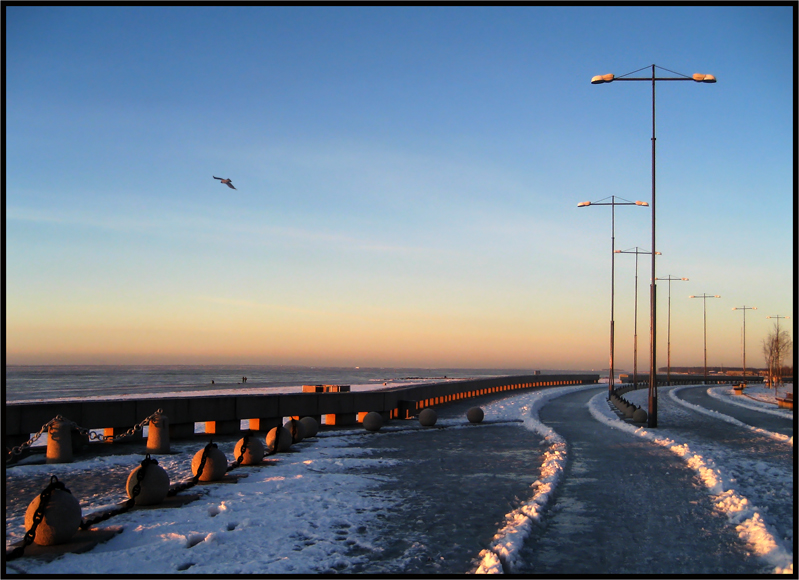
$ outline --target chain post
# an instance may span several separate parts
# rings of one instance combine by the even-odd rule
[[[7,560],[12,560],[22,556],[26,548],[34,542],[36,531],[38,527],[44,518],[44,513],[53,491],[59,489],[71,493],[62,482],[58,480],[57,476],[52,475],[49,483],[40,494],[40,501],[33,515],[33,522],[31,528],[26,531],[22,545],[15,548],[5,555]]]

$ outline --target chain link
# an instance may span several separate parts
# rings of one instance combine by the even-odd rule
[[[141,468],[137,471],[136,478],[136,483],[131,491],[131,497],[127,500],[118,508],[103,512],[93,517],[83,519],[80,525],[80,529],[85,530],[98,523],[106,520],[112,517],[129,511],[135,504],[136,497],[141,493],[141,484],[145,477],[148,465],[158,465],[158,460],[152,459],[148,453],[140,464]]]
[[[176,495],[181,491],[185,490],[194,486],[198,483],[203,472],[210,449],[218,446],[211,440],[205,447],[203,451],[197,473],[189,480],[179,483],[168,491],[167,496],[171,497]]]
[[[6,463],[10,462],[17,456],[21,454],[41,437],[53,425],[59,422],[67,422],[83,436],[87,436],[90,441],[98,441],[111,442],[130,437],[143,430],[143,427],[148,425],[158,415],[162,415],[164,411],[160,408],[136,425],[132,427],[125,432],[118,435],[108,435],[100,434],[80,426],[73,421],[65,419],[62,415],[58,415],[43,425],[39,431],[26,442],[14,447],[7,451],[7,456]]]
[[[6,560],[12,560],[22,556],[26,547],[34,542],[36,531],[38,527],[44,518],[44,513],[53,491],[59,489],[71,493],[62,482],[58,481],[58,477],[52,474],[49,485],[40,493],[40,501],[34,513],[32,525],[30,529],[26,531],[23,542],[23,544],[6,553]]]

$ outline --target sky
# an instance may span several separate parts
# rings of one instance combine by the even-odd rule
[[[656,88],[656,277],[689,277],[671,287],[658,283],[658,366],[666,366],[668,341],[673,365],[703,365],[703,302],[688,295],[719,294],[721,299],[707,300],[707,365],[741,365],[743,315],[732,307],[756,306],[746,313],[746,366],[763,365],[760,344],[779,314],[782,328],[793,325],[794,257],[795,6],[504,6],[335,7],[331,6],[4,6],[6,30],[5,308],[7,364],[251,364],[592,369],[608,368],[611,297],[611,207],[576,207],[580,201],[651,201],[651,82],[589,83],[594,74],[648,76],[654,63],[660,77],[712,73],[718,83],[659,82]],[[633,369],[635,255],[616,255],[615,304],[615,368]],[[651,249],[651,207],[615,207],[615,249]],[[638,367],[649,369],[649,255],[639,256]],[[235,191],[212,177],[231,178]]]

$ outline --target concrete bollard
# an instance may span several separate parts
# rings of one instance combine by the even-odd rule
[[[199,481],[218,481],[225,475],[227,468],[227,459],[223,452],[213,443],[209,448],[205,464],[202,473],[199,478]],[[203,453],[206,451],[204,447],[194,455],[191,466],[193,475],[197,476]]]
[[[305,438],[306,434],[305,428],[303,424],[299,420],[295,419],[291,419],[282,425],[288,430],[291,435],[291,439],[292,443],[299,443]]]
[[[639,408],[635,410],[632,416],[632,421],[638,423],[642,423],[647,422],[648,418],[647,412],[643,408]]]
[[[363,420],[363,424],[364,428],[368,431],[374,432],[379,431],[383,424],[383,417],[377,412],[372,411],[367,413]]]
[[[71,423],[66,421],[55,421],[48,429],[48,439],[46,453],[46,463],[69,463],[73,461],[73,452],[71,438]]]
[[[248,439],[246,448],[242,458],[241,465],[256,465],[261,463],[265,454],[265,450],[264,445],[260,439],[251,435]],[[238,461],[238,459],[241,454],[241,449],[244,443],[244,438],[243,438],[237,442],[234,451],[234,460]]]
[[[484,411],[479,407],[473,407],[468,410],[466,414],[467,419],[471,423],[479,423],[483,420],[484,416]]]
[[[420,412],[418,417],[419,423],[423,426],[434,426],[437,420],[437,415],[436,411],[430,408],[426,408]]]
[[[265,441],[267,453],[271,454],[279,452],[284,452],[288,451],[292,443],[292,437],[290,432],[285,427],[281,426],[272,429],[268,432]]]
[[[628,405],[623,411],[626,418],[632,418],[636,408],[634,405]]]
[[[319,424],[315,418],[308,416],[300,418],[300,423],[302,423],[305,428],[306,432],[306,438],[316,437],[319,429]]]
[[[73,537],[78,530],[81,522],[81,509],[78,501],[70,492],[60,489],[53,489],[50,497],[44,509],[44,517],[36,529],[34,541],[37,545],[46,546],[66,543]],[[34,516],[41,501],[42,496],[38,495],[28,506],[25,516],[25,529],[30,530],[33,525]]]
[[[166,471],[153,459],[147,466],[145,472],[144,477],[140,483],[140,489],[134,500],[136,505],[146,506],[159,504],[165,499],[169,490],[170,480]],[[141,464],[132,471],[127,480],[126,485],[126,491],[129,498],[133,498],[133,490],[138,482],[138,473],[144,468]]]
[[[149,453],[170,453],[169,426],[168,416],[157,413],[149,423],[148,428],[148,434],[146,448]]]

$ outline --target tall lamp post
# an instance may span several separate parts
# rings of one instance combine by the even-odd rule
[[[656,280],[664,280],[668,281],[668,312],[667,335],[667,384],[671,386],[670,373],[670,305],[671,283],[673,281],[688,281],[689,279],[684,277],[680,278],[670,276],[663,278],[656,278]]]
[[[615,253],[631,253],[635,254],[635,291],[634,326],[634,389],[637,389],[637,385],[638,381],[637,376],[637,316],[638,294],[638,254],[650,254],[651,252],[641,250],[641,249],[637,247],[630,250],[616,250]]]
[[[706,298],[720,298],[720,295],[710,295],[705,294],[701,295],[692,295],[688,298],[699,298],[703,299],[703,317],[704,339],[704,384],[708,383],[707,382],[707,359],[706,336]]]
[[[744,377],[746,375],[745,352],[745,315],[746,310],[756,310],[756,307],[746,307],[745,305],[741,307],[733,307],[732,310],[743,310],[743,327],[742,350],[742,373]]]
[[[620,205],[625,205],[648,206],[648,202],[638,201],[633,202],[619,197],[623,201],[616,201],[616,196],[609,196],[611,197],[595,202],[586,201],[578,203],[578,207],[597,206],[611,206],[612,221],[611,284],[611,309],[610,332],[609,382],[609,387],[608,396],[612,395],[614,388],[614,315],[615,293],[615,206]],[[604,201],[608,199],[612,200],[610,202]]]
[[[651,205],[652,209],[651,246],[652,251],[651,266],[650,305],[650,371],[648,427],[653,428],[657,427],[656,342],[656,270],[655,266],[656,246],[656,216],[655,212],[656,190],[656,176],[655,97],[655,87],[657,81],[691,81],[703,83],[715,83],[716,79],[713,75],[696,73],[689,77],[651,64],[651,77],[629,77],[628,75],[637,73],[648,66],[615,78],[614,74],[596,75],[591,80],[591,84],[602,84],[617,81],[646,81],[651,82],[652,90],[652,134],[651,141],[652,149],[651,153],[652,161],[652,194]],[[656,77],[656,68],[682,76],[674,77]]]
[[[773,316],[767,316],[766,319],[776,319],[777,321],[776,325],[777,335],[777,344],[778,348],[777,351],[778,359],[777,361],[778,383],[781,383],[781,345],[779,341],[779,319],[789,319],[789,316],[783,316],[775,315]],[[776,384],[775,386],[775,393],[776,391]]]

